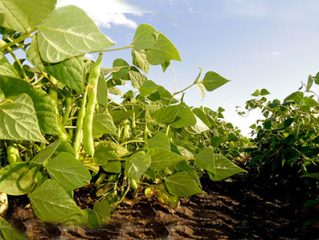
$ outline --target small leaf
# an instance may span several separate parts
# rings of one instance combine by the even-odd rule
[[[144,152],[142,151],[141,151],[134,154],[126,160],[124,168],[124,172],[125,176],[135,180],[138,181],[141,177],[147,170],[149,167],[151,163],[151,157]]]
[[[162,148],[170,151],[170,141],[169,137],[164,133],[160,132],[151,138],[147,140],[147,147],[148,149],[157,148]]]
[[[173,60],[181,61],[181,59],[178,51],[176,48],[167,37],[155,29],[151,26],[146,24],[142,24],[137,28],[132,45],[132,46],[135,51],[145,50],[146,58],[149,63],[153,65],[163,64],[167,64],[168,61]]]
[[[194,108],[193,111],[196,116],[209,128],[211,127],[211,124],[207,115],[202,108],[202,107],[200,108]]]
[[[0,236],[4,238],[6,240],[23,240],[27,239],[24,235],[17,230],[8,223],[4,218],[0,217],[0,232],[1,232]]]
[[[114,160],[116,161],[108,161],[102,165],[103,170],[107,172],[116,173],[121,173],[121,170],[122,166],[120,161]]]
[[[203,82],[199,82],[201,81],[197,82],[196,84],[199,89],[202,99],[206,98],[205,97],[206,91],[206,89],[204,85]]]
[[[132,52],[133,64],[144,71],[146,73],[148,73],[149,69],[149,62],[147,60],[147,56],[145,50],[142,49],[138,51],[133,49]]]
[[[258,89],[256,89],[251,95],[255,97],[258,97],[260,94],[260,90]]]
[[[75,224],[82,224],[85,214],[76,204],[69,194],[57,181],[52,179],[48,179],[31,193],[28,196],[30,200],[33,210],[36,216],[41,220],[46,222],[57,223],[66,223],[71,221],[75,221]]]
[[[56,4],[56,0],[45,0],[47,1],[39,0],[26,1],[24,0],[0,0],[0,10],[1,8],[0,17],[0,26],[22,33],[31,31],[37,25],[43,21],[54,9]]]
[[[206,170],[208,173],[211,180],[215,181],[219,181],[227,178],[231,176],[245,171],[236,165],[231,161],[225,157],[219,154],[215,154],[212,149],[208,148],[204,148],[200,153],[196,155],[195,160],[195,165],[202,169]]]
[[[35,185],[38,179],[36,176],[38,170],[37,166],[31,164],[20,162],[21,163],[16,163],[8,165],[0,170],[0,192],[3,192],[9,195],[15,195],[13,196],[23,195],[31,191]]]
[[[220,87],[229,82],[229,80],[228,80],[216,73],[211,71],[210,71],[206,73],[203,80],[202,81],[207,91],[212,91]]]
[[[13,140],[22,140],[31,141],[44,142],[45,140],[40,131],[37,117],[32,100],[27,94],[21,94],[15,100],[11,102],[7,101],[0,104],[0,139]]]
[[[104,199],[95,202],[93,209],[97,214],[99,218],[99,223],[101,224],[105,224],[109,223],[111,213],[110,209],[110,205],[106,198],[102,198]]]
[[[12,66],[2,52],[1,54],[0,52],[0,75],[5,76],[11,77],[15,77],[19,78],[19,75],[15,68]]]
[[[314,78],[310,75],[308,78],[307,85],[306,86],[306,90],[307,92],[310,91],[311,88],[314,82]]]
[[[85,68],[84,64],[83,57],[75,57],[68,59],[59,63],[53,64],[46,64],[45,67],[45,71],[51,75],[59,81],[78,93],[82,93],[83,89],[85,74]]]
[[[147,79],[145,76],[138,71],[136,70],[130,70],[128,71],[129,77],[130,81],[131,79],[132,86],[138,89],[141,88],[141,87]]]
[[[176,128],[182,128],[186,127],[193,126],[196,124],[196,120],[195,116],[188,106],[184,105],[186,104],[181,104],[175,120],[171,125],[171,127]]]
[[[98,112],[98,113],[94,115],[93,124],[93,136],[95,137],[99,137],[105,134],[108,134],[117,135],[117,131],[113,121],[113,119],[109,112],[106,110],[102,112]]]
[[[260,90],[260,95],[263,96],[271,94],[270,93],[268,90],[263,88],[263,89]]]
[[[61,152],[54,158],[49,160],[45,167],[47,170],[50,176],[54,179],[68,191],[76,189],[84,186],[90,183],[91,177],[90,173],[87,168],[82,165],[80,161],[76,160],[73,155],[65,152]]]
[[[31,162],[41,164],[44,162],[48,161],[48,160],[56,151],[60,145],[61,144],[61,140],[57,140],[39,152],[36,156],[32,158]]]
[[[112,40],[107,37],[99,30],[91,19],[87,16],[83,10],[74,6],[68,6],[59,8],[52,12],[48,18],[46,18],[42,24],[38,26],[39,31],[38,34],[38,46],[41,57],[45,62],[52,63],[57,63],[72,57],[92,52],[102,51],[114,44]]]
[[[220,181],[229,177],[236,174],[246,172],[246,171],[236,165],[231,161],[225,157],[219,154],[215,154],[214,156],[215,166],[215,173],[213,173],[213,177],[210,173],[209,176],[213,181]]]
[[[166,168],[172,167],[184,160],[183,156],[177,154],[168,150],[160,148],[152,148],[146,153],[150,155],[152,160],[151,163],[151,168],[155,170],[160,171]]]
[[[187,173],[188,172],[179,172],[172,175],[171,175],[165,179],[165,185],[169,193],[174,196],[181,197],[185,197],[197,194],[202,192],[202,191],[197,181],[192,175]]]

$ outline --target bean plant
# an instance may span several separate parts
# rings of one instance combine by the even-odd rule
[[[206,108],[192,108],[183,101],[184,91],[193,86],[198,86],[202,93],[215,90],[230,81],[211,70],[202,77],[202,71],[188,88],[172,93],[146,76],[151,65],[160,65],[165,72],[171,62],[181,60],[178,50],[166,36],[146,23],[138,26],[131,44],[123,47],[113,48],[114,42],[102,32],[82,10],[74,6],[55,8],[56,0],[0,0],[0,29],[2,38],[0,45],[0,191],[11,199],[27,196],[33,211],[40,220],[57,224],[76,224],[94,228],[109,221],[110,214],[129,193],[133,196],[145,195],[149,199],[162,202],[174,207],[178,205],[179,198],[202,193],[200,176],[207,173],[212,181],[219,181],[244,171],[227,158],[241,157],[234,145],[245,143],[238,130],[215,117],[216,112]],[[103,60],[109,51],[126,50],[132,51],[132,65],[122,58],[114,59],[112,66],[104,67]],[[24,238],[1,217],[0,231],[5,239],[17,239]],[[92,193],[92,201],[87,200],[84,208],[74,197],[86,189]],[[87,53],[98,54],[96,62],[87,58]],[[122,95],[119,86],[133,86]],[[121,95],[121,102],[113,100],[115,95]],[[199,118],[206,129],[198,127]],[[228,153],[229,148],[236,149]]]

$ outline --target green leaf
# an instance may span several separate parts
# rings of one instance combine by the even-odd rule
[[[205,113],[202,108],[194,108],[193,111],[196,116],[209,128],[211,127],[211,124],[209,120],[207,115]]]
[[[114,161],[108,161],[104,164],[102,166],[103,170],[107,172],[116,173],[121,173],[121,168],[122,166],[120,161],[116,160]]]
[[[46,222],[57,223],[66,223],[72,221],[81,225],[83,217],[85,217],[85,213],[79,208],[69,194],[57,181],[52,179],[48,179],[31,193],[28,196],[30,200],[33,210],[36,216],[41,220]]]
[[[99,166],[106,164],[109,160],[119,160],[123,157],[128,154],[128,150],[126,148],[119,144],[117,144],[113,142],[102,142],[96,147],[94,155],[94,159]]]
[[[160,148],[153,148],[149,150],[148,153],[151,157],[152,162],[151,163],[151,168],[155,170],[160,171],[166,168],[172,167],[176,165],[178,163],[184,160],[183,156],[177,154],[168,150]]]
[[[93,122],[93,136],[95,137],[99,137],[105,134],[108,134],[117,135],[117,131],[113,121],[113,119],[109,112],[106,110],[102,112],[98,112],[98,113],[94,115]]]
[[[231,161],[225,157],[220,154],[215,154],[212,149],[208,148],[204,148],[200,153],[196,155],[195,160],[195,165],[202,169],[206,170],[208,173],[211,180],[215,181],[219,181],[227,178],[231,176],[245,171],[236,165]]]
[[[4,76],[13,77],[19,78],[19,75],[15,68],[12,66],[2,52],[1,54],[0,52],[0,75]]]
[[[216,73],[211,71],[210,71],[206,73],[203,80],[202,81],[207,91],[212,91],[220,87],[229,82],[229,80],[228,80]]]
[[[0,0],[0,10],[1,8],[0,17],[0,25],[3,27],[23,33],[31,31],[37,25],[43,21],[54,9],[56,4],[56,0],[45,0],[47,1],[39,0],[32,0],[27,1],[23,0]]]
[[[127,159],[126,160],[124,168],[124,172],[125,176],[135,180],[138,181],[141,177],[147,170],[149,167],[151,163],[151,157],[144,152],[142,151],[141,151],[134,154]]]
[[[260,94],[260,90],[258,89],[256,89],[251,95],[255,97],[258,97]]]
[[[181,106],[182,105],[173,105],[175,106],[164,107],[159,109],[155,112],[154,113],[154,117],[155,119],[158,123],[169,124],[175,121],[176,118],[180,110]]]
[[[71,58],[59,63],[53,64],[48,65],[50,64],[45,65],[45,71],[64,84],[71,89],[77,92],[78,93],[82,93],[84,84],[85,72],[85,68],[84,63],[82,55],[81,57],[75,57]]]
[[[49,160],[45,167],[47,170],[50,176],[54,179],[68,191],[76,189],[84,186],[90,183],[91,177],[90,173],[87,168],[82,165],[80,161],[76,160],[72,154],[65,152],[61,152],[54,158]]]
[[[196,124],[196,120],[195,116],[189,107],[184,104],[181,104],[181,105],[176,118],[174,122],[171,125],[171,127],[176,128],[182,128],[186,127],[193,126]]]
[[[60,62],[69,58],[91,52],[95,52],[102,51],[114,44],[112,40],[107,37],[99,30],[91,19],[86,15],[84,11],[74,6],[66,6],[55,10],[42,24],[38,26],[39,31],[38,34],[38,46],[41,57],[45,62],[52,63]]]
[[[173,60],[181,61],[181,58],[177,49],[165,35],[155,29],[151,26],[146,24],[142,24],[137,28],[132,45],[132,48],[136,51],[145,50],[146,59],[150,64],[154,65],[163,64],[167,64],[168,61]]]
[[[26,94],[20,94],[15,100],[11,101],[6,101],[0,104],[0,139],[13,140],[23,140],[30,141],[45,142],[45,140],[41,133],[39,126],[37,117],[36,112],[33,105],[32,99]]]
[[[101,224],[105,224],[109,223],[111,212],[110,205],[106,198],[102,198],[104,199],[95,202],[93,209],[97,214],[99,218],[99,223]]]
[[[56,151],[60,145],[61,144],[61,140],[57,140],[39,152],[36,156],[32,158],[31,162],[39,164],[43,164],[41,163],[48,161],[51,157]]]
[[[133,64],[144,71],[146,73],[148,73],[149,69],[149,63],[147,59],[146,51],[143,49],[142,49],[138,51],[133,49],[132,52]]]
[[[145,76],[138,71],[136,70],[129,70],[128,72],[130,80],[131,80],[132,86],[138,89],[142,86],[147,79]]]
[[[157,148],[162,148],[167,150],[170,151],[170,140],[168,136],[164,133],[162,132],[160,132],[151,138],[147,140],[147,147],[148,149]]]
[[[16,196],[25,194],[30,192],[33,188],[38,180],[38,178],[36,175],[38,170],[37,166],[27,163],[21,162],[19,163],[15,163],[8,165],[0,170],[0,192],[3,192],[7,194]]]
[[[39,89],[35,89],[26,82],[20,79],[4,77],[0,77],[0,90],[8,97],[16,96],[25,93],[29,95],[32,99],[35,108],[39,123],[40,128],[42,132],[47,134],[58,135],[60,131],[58,125],[58,118],[57,111],[51,98],[43,91]]]
[[[145,80],[140,88],[139,87],[140,94],[142,97],[146,97],[152,94],[158,90],[159,85],[158,85],[154,82],[150,80],[146,80],[146,82]]]
[[[306,90],[307,92],[310,91],[311,88],[314,82],[314,78],[310,75],[308,78],[307,85],[306,86]]]
[[[41,71],[44,71],[44,65],[41,58],[38,47],[38,44],[37,35],[35,35],[32,37],[32,41],[29,47],[26,52],[26,56],[27,58],[34,67]]]
[[[1,231],[0,237],[3,236],[5,240],[25,240],[26,238],[25,236],[9,224],[4,218],[0,217],[0,233]]]
[[[268,95],[271,93],[266,89],[264,88],[260,90],[260,95],[263,96]]]
[[[186,172],[179,172],[172,175],[171,175],[165,179],[165,185],[169,193],[174,196],[181,197],[185,197],[197,194],[202,192],[202,191],[196,179],[190,174]]]

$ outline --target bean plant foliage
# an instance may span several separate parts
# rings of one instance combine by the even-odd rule
[[[102,33],[84,11],[74,6],[55,8],[56,0],[0,0],[0,22],[1,26],[0,59],[0,192],[12,196],[27,195],[35,215],[42,221],[65,224],[76,224],[94,228],[108,222],[112,210],[130,193],[137,195],[143,193],[147,198],[163,202],[173,207],[178,205],[179,198],[201,193],[200,177],[207,173],[212,181],[218,181],[245,171],[228,159],[240,156],[235,144],[244,145],[246,141],[234,127],[222,121],[222,108],[215,112],[207,108],[192,108],[183,101],[184,91],[193,86],[198,86],[202,93],[215,90],[229,81],[215,72],[209,71],[202,77],[201,70],[191,86],[173,94],[146,76],[151,65],[160,65],[164,72],[173,60],[181,61],[180,54],[171,41],[163,34],[149,25],[143,24],[138,27],[131,44],[125,47],[113,48],[114,42]],[[103,57],[107,56],[107,52],[124,49],[132,50],[132,65],[123,59],[114,59],[112,66],[103,67]],[[74,192],[89,188],[94,194],[94,198],[87,208],[80,207],[74,199]],[[17,239],[24,238],[1,217],[0,230],[4,239]],[[86,53],[99,53],[96,62],[86,58]],[[131,85],[131,89],[122,94],[118,86]],[[114,95],[120,95],[123,99],[120,104],[112,100]],[[200,120],[202,127],[197,124]]]

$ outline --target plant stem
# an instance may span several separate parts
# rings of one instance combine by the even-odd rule
[[[172,97],[173,97],[181,93],[182,93],[187,90],[194,86],[196,83],[197,82],[193,82],[192,84],[185,88],[179,91],[173,93]]]
[[[122,47],[109,49],[104,50],[103,52],[110,52],[124,50],[132,48],[132,47],[131,43],[130,45]]]
[[[31,32],[27,32],[29,33],[26,33],[15,39],[11,42],[4,45],[0,47],[0,51],[2,51],[2,50],[10,47],[21,42],[22,41],[31,36]]]
[[[10,54],[14,59],[15,61],[18,65],[21,71],[24,78],[25,79],[28,81],[29,81],[29,79],[20,61],[12,50],[11,47],[7,47],[6,49],[8,50]]]

